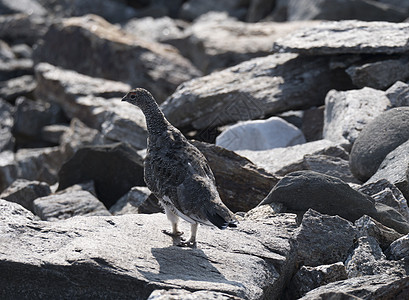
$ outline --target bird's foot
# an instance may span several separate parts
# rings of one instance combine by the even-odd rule
[[[163,233],[172,237],[180,237],[185,233],[181,231],[177,231],[175,232],[166,230],[162,230],[162,234]],[[184,239],[182,238],[181,238],[182,240]]]
[[[190,241],[192,240],[184,241],[183,240],[177,244],[177,246],[182,247],[196,248],[197,245],[196,241]]]

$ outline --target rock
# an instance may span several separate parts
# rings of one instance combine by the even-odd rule
[[[34,101],[24,97],[20,97],[16,99],[15,107],[16,105],[16,110],[14,115],[15,121],[13,129],[13,133],[15,134],[33,138],[38,139],[40,138],[42,129],[47,125],[53,124],[65,121],[63,114],[59,106],[37,101]]]
[[[384,274],[402,276],[406,275],[404,269],[396,263],[387,260],[385,255],[384,255],[375,238],[371,237],[360,237],[357,242],[356,246],[348,257],[345,262],[346,269],[348,274],[348,278],[359,277],[366,275],[379,275]]]
[[[350,66],[345,70],[350,76],[354,85],[361,88],[364,87],[369,87],[377,89],[384,89],[389,87],[397,81],[400,80],[405,80],[409,78],[409,58],[406,56],[395,59],[387,59],[374,62],[368,62]]]
[[[379,1],[353,0],[355,1],[338,1],[336,6],[332,1],[328,0],[315,1],[313,0],[303,0],[299,1],[289,1],[288,8],[288,20],[308,20],[312,19],[323,20],[335,20],[352,19],[370,21],[381,21],[402,22],[406,17],[406,12],[402,8],[392,5],[388,5]]]
[[[348,160],[343,159],[339,157],[336,157],[328,155],[317,155],[305,154],[303,162],[304,170],[308,170],[331,176],[338,178],[346,182],[356,183],[360,184],[361,182],[354,177],[350,170]]]
[[[394,241],[389,247],[386,251],[386,253],[388,256],[388,258],[396,260],[405,259],[407,260],[409,256],[409,235],[406,235]]]
[[[358,188],[359,191],[368,195],[372,197],[376,201],[387,205],[392,207],[398,211],[403,216],[409,221],[409,210],[407,201],[400,190],[392,183],[385,179],[381,179],[372,183],[368,183]]]
[[[173,289],[169,290],[154,290],[149,297],[148,300],[158,300],[179,299],[183,300],[194,299],[202,299],[223,300],[236,300],[243,299],[238,297],[231,295],[223,293],[211,291],[202,291],[190,292],[186,290],[178,289]]]
[[[216,139],[216,145],[223,147],[229,150],[265,150],[275,148],[286,147],[306,143],[305,138],[302,132],[298,128],[282,119],[278,117],[270,117],[269,119],[263,120],[244,121],[226,128]]]
[[[76,216],[106,216],[111,215],[105,207],[97,198],[87,191],[81,191],[65,193],[61,193],[62,191],[59,194],[42,197],[34,200],[33,205],[35,214],[39,216],[43,220],[49,221],[64,220]]]
[[[115,204],[111,206],[110,211],[113,215],[134,214],[139,213],[138,209],[147,199],[151,193],[147,187],[142,187],[136,186],[132,187],[130,191],[118,200]]]
[[[266,197],[259,205],[263,205],[273,203],[280,203],[285,207],[287,212],[294,212],[303,213],[311,208],[323,214],[327,214],[332,216],[337,215],[352,222],[358,219],[363,215],[368,215],[385,225],[392,228],[401,233],[405,233],[409,232],[409,223],[405,221],[404,217],[391,207],[375,202],[372,198],[362,193],[351,188],[348,184],[337,178],[311,171],[298,171],[286,175],[278,182]]]
[[[19,13],[17,14],[12,14],[0,15],[0,39],[7,40],[16,41],[20,41],[32,45],[38,41],[42,37],[45,32],[47,28],[46,22],[44,18],[29,14]]]
[[[53,124],[51,125],[47,125],[43,127],[42,126],[40,137],[41,135],[41,139],[47,142],[55,144],[59,144],[63,135],[71,128],[67,125],[63,124]]]
[[[1,97],[9,102],[14,102],[18,96],[31,96],[36,86],[36,83],[33,75],[24,75],[19,77],[14,78],[4,81],[0,82],[0,97]]]
[[[183,4],[181,8],[179,13],[179,17],[186,20],[191,21],[202,15],[207,13],[211,11],[226,11],[230,15],[238,18],[243,19],[246,13],[246,9],[242,5],[242,1],[238,0],[219,1],[215,0],[210,0],[205,2],[198,0],[189,0]]]
[[[86,217],[80,216],[63,221],[50,222],[33,221],[33,216],[16,204],[0,200],[0,229],[3,241],[0,245],[0,290],[4,298],[33,298],[40,294],[48,298],[93,296],[98,298],[123,299],[145,299],[156,289],[166,289],[179,288],[194,292],[202,290],[219,292],[247,299],[279,299],[285,283],[294,269],[294,259],[295,251],[291,238],[296,226],[295,215],[284,214],[262,222],[242,221],[238,229],[221,231],[216,228],[204,226],[199,229],[199,240],[197,248],[182,249],[173,245],[172,238],[161,233],[160,228],[167,228],[169,224],[164,214]],[[181,230],[188,231],[188,223],[182,222]]]
[[[388,97],[392,105],[392,106],[396,107],[405,106],[409,106],[409,87],[407,84],[400,81],[398,81],[393,85],[385,92],[387,97]]]
[[[1,192],[9,186],[14,180],[18,178],[18,168],[17,164],[15,160],[15,156],[13,152],[9,150],[4,151],[0,152],[0,192]]]
[[[409,291],[409,277],[401,278],[385,274],[380,275],[370,275],[352,278],[345,280],[334,282],[318,288],[311,291],[299,300],[328,299],[346,299],[350,300],[367,299],[375,300],[390,299],[395,299],[401,296],[405,297]]]
[[[372,183],[382,179],[385,179],[394,184],[402,193],[406,199],[409,199],[409,177],[408,179],[407,174],[409,167],[409,159],[408,155],[409,147],[409,138],[408,141],[402,144],[388,154],[380,165],[379,168],[376,172],[366,183]],[[404,207],[405,214],[408,215],[407,207]]]
[[[282,38],[274,42],[273,49],[278,52],[293,52],[311,55],[355,54],[387,54],[404,53],[408,51],[409,47],[408,39],[409,27],[409,23],[368,22],[352,20],[346,20],[337,22],[323,22],[312,28],[302,29],[288,36]]]
[[[323,131],[324,117],[325,105],[317,107],[314,107],[304,111],[302,118],[301,129],[305,137],[307,142],[315,141],[323,139]]]
[[[356,221],[354,224],[358,231],[359,236],[370,237],[375,238],[380,247],[384,250],[389,247],[391,243],[403,236],[403,235],[390,228],[385,226],[379,222],[366,215],[364,215]]]
[[[170,122],[178,127],[192,126],[196,129],[203,130],[234,122],[258,118],[264,115],[271,115],[275,113],[301,107],[309,107],[322,104],[325,95],[334,85],[330,79],[331,75],[328,66],[328,59],[324,57],[308,58],[289,53],[284,54],[276,54],[253,59],[227,69],[199,78],[186,82],[177,89],[161,106],[164,113]]]
[[[382,113],[364,127],[359,136],[355,141],[350,154],[350,165],[352,173],[359,179],[362,181],[366,181],[375,173],[387,154],[409,139],[409,107],[402,107],[398,108],[394,108]]]
[[[284,175],[291,172],[304,169],[304,156],[308,154],[312,154],[316,155],[321,154],[330,154],[328,152],[332,150],[336,145],[335,143],[327,140],[321,140],[307,143],[283,148],[278,148],[267,150],[258,151],[246,150],[239,150],[235,152],[248,159],[258,166],[273,174]],[[336,151],[342,155],[344,151],[338,148]]]
[[[274,185],[278,182],[278,178],[270,173],[256,166],[247,159],[238,155],[233,152],[217,146],[196,141],[192,142],[205,156],[215,176],[218,191],[223,202],[233,211],[247,211],[256,206],[268,193]],[[251,194],[248,193],[250,189]]]
[[[293,277],[287,290],[288,296],[291,299],[298,299],[304,295],[311,290],[323,285],[341,280],[347,279],[347,275],[344,264],[342,262],[338,262],[333,264],[327,265],[321,265],[316,267],[306,266],[302,266]]]
[[[271,1],[265,0],[250,0],[250,5],[247,12],[246,21],[249,22],[257,22],[261,20],[267,16],[267,15],[273,11],[274,7],[278,4]]]
[[[33,61],[30,59],[12,59],[6,60],[0,59],[0,81],[6,81],[16,77],[19,77],[25,75],[29,75],[33,74]],[[3,93],[7,93],[7,88],[5,91],[3,86]]]
[[[0,13],[3,14],[24,13],[30,15],[35,15],[42,16],[46,15],[47,11],[45,9],[38,1],[34,0],[21,0],[18,2],[4,0],[6,1],[1,1],[0,6]]]
[[[138,18],[134,18],[128,21],[122,28],[128,33],[143,39],[156,42],[166,43],[175,39],[179,39],[185,37],[184,31],[185,27],[188,27],[186,23],[179,20],[172,19],[166,16],[159,18],[155,18],[148,16],[150,17]]]
[[[90,180],[94,180],[97,195],[107,208],[110,208],[118,199],[129,191],[134,186],[144,186],[143,171],[143,164],[142,159],[131,146],[123,143],[116,143],[114,144],[95,146],[86,146],[78,150],[71,159],[63,164],[58,174],[59,178],[59,185],[58,190],[62,190],[77,183],[85,182]]]
[[[239,21],[227,15],[227,12],[214,12],[214,11],[201,16],[195,20],[193,24],[185,30],[185,36],[182,36],[175,40],[169,42],[180,50],[182,54],[190,59],[200,70],[206,74],[232,66],[252,58],[269,55],[271,51],[271,42],[300,28],[311,26],[316,22],[299,22],[283,23],[263,22],[251,24]]]
[[[349,145],[353,144],[364,127],[372,120],[390,107],[391,103],[383,91],[376,90],[371,88],[366,87],[360,90],[340,91],[331,90],[327,95],[325,101],[324,123],[323,132],[323,138],[342,144]]]
[[[157,100],[161,102],[174,91],[179,84],[200,75],[199,71],[187,60],[180,55],[176,49],[170,46],[138,39],[126,33],[98,16],[92,15],[65,19],[51,26],[44,37],[44,41],[34,52],[34,57],[37,62],[42,61],[94,77],[100,77],[129,83],[133,87],[142,86],[151,91]],[[73,43],[82,45],[82,47],[72,48]],[[84,47],[90,51],[84,52]],[[92,54],[99,53],[99,55]]]
[[[11,46],[11,49],[17,58],[32,58],[32,54],[33,52],[32,48],[28,45],[24,43],[20,43],[22,44],[16,44]]]
[[[38,198],[47,196],[51,194],[51,190],[48,184],[44,182],[35,181],[31,181],[23,179],[17,179],[5,190],[0,194],[0,198],[12,202],[17,203],[21,205],[32,212],[34,212],[33,201]]]
[[[356,234],[356,230],[352,223],[338,216],[333,216],[323,215],[313,209],[309,209],[304,215],[300,227],[296,236],[297,252],[297,262],[302,265],[317,266],[324,264],[332,264],[346,259],[348,250],[353,244]]]
[[[14,120],[13,115],[14,111],[14,107],[5,101],[0,98],[0,152],[7,150],[12,150],[14,147],[14,138],[12,134],[12,128],[14,124]]]
[[[111,97],[121,97],[129,91],[132,87],[124,83],[89,77],[72,71],[62,69],[45,63],[41,63],[36,66],[36,73],[38,81],[36,92],[38,98],[57,103],[62,106],[63,110],[69,118],[78,118],[88,126],[97,130],[101,130],[106,137],[116,141],[125,141],[139,149],[146,148],[146,141],[147,135],[145,117],[139,108],[122,104],[120,103],[120,99]]]

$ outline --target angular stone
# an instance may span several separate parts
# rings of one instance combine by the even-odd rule
[[[32,45],[38,41],[40,37],[44,34],[47,28],[46,22],[44,18],[33,15],[21,13],[16,14],[0,15],[0,39],[15,41],[21,41],[30,45]]]
[[[61,191],[60,193],[39,198],[33,201],[34,213],[39,216],[43,220],[49,221],[64,220],[76,216],[107,216],[111,215],[102,203],[94,196],[90,193],[86,191],[65,192]]]
[[[33,75],[28,75],[22,76],[10,79],[9,80],[0,82],[0,97],[10,102],[14,102],[18,96],[31,96],[36,86],[36,83]]]
[[[323,215],[313,209],[309,209],[304,215],[300,227],[296,236],[297,250],[297,262],[302,265],[312,266],[316,266],[324,264],[331,264],[339,261],[343,261],[347,256],[348,249],[352,246],[356,235],[356,230],[352,223],[338,216],[333,216]]]
[[[353,144],[359,134],[366,125],[377,116],[389,108],[391,104],[383,91],[376,90],[371,88],[366,87],[360,90],[340,91],[331,90],[327,95],[325,101],[324,123],[323,132],[323,138],[342,144]]]
[[[358,188],[359,191],[368,195],[372,197],[376,201],[387,205],[392,207],[402,214],[409,222],[409,210],[407,201],[400,190],[392,183],[385,179],[381,179],[372,183],[368,183]]]
[[[77,118],[90,127],[96,129],[100,130],[109,138],[115,141],[125,141],[139,149],[146,148],[146,141],[147,135],[145,117],[139,108],[121,103],[120,99],[111,97],[121,97],[131,89],[129,85],[119,82],[111,81],[98,78],[94,78],[71,71],[62,69],[45,63],[42,63],[36,66],[36,72],[38,83],[36,91],[37,97],[51,102],[55,102],[62,106],[66,114],[70,118]]]
[[[398,81],[393,85],[385,92],[387,97],[388,97],[392,105],[393,106],[397,107],[404,106],[409,106],[409,87],[407,84],[400,81]]]
[[[402,144],[388,154],[382,162],[379,167],[375,174],[366,182],[368,183],[372,183],[382,179],[386,179],[397,187],[398,187],[406,199],[409,199],[409,179],[407,175],[409,168],[409,158],[408,154],[409,148],[409,140]],[[405,214],[408,215],[407,207]]]
[[[281,52],[293,52],[311,55],[356,54],[387,54],[404,53],[409,50],[409,24],[405,23],[371,22],[352,20],[346,20],[335,22],[324,22],[312,28],[302,29],[278,40],[273,45],[274,51]]]
[[[323,131],[324,117],[325,105],[317,107],[314,107],[304,111],[303,113],[302,120],[301,129],[305,137],[307,142],[315,141],[323,139]]]
[[[197,248],[182,249],[173,245],[172,238],[162,233],[159,228],[167,228],[169,224],[164,214],[143,215],[145,214],[104,217],[77,217],[62,221],[53,222],[33,221],[33,216],[16,204],[0,200],[0,230],[1,234],[0,253],[0,290],[5,298],[15,297],[32,298],[40,293],[46,298],[57,298],[63,295],[70,297],[106,297],[113,299],[147,298],[156,289],[166,289],[179,288],[194,292],[202,290],[224,293],[247,299],[279,299],[285,283],[294,270],[295,251],[291,238],[296,227],[295,216],[283,214],[262,222],[242,221],[238,229],[221,231],[216,228],[205,226],[199,228]],[[184,222],[180,225],[183,231],[189,230],[188,224]]]
[[[17,164],[15,160],[15,156],[13,152],[9,150],[4,151],[0,152],[0,192],[7,188],[12,182],[18,178],[18,168]]]
[[[312,155],[308,154],[304,156],[303,166],[304,164],[304,169],[335,177],[340,179],[346,182],[357,183],[362,183],[354,177],[350,170],[348,160],[337,157],[326,155]]]
[[[384,249],[388,248],[391,243],[403,236],[403,234],[397,232],[391,228],[385,226],[379,222],[368,216],[366,214],[357,220],[356,220],[354,224],[357,229],[360,236],[369,236],[375,238],[380,247]]]
[[[407,259],[409,256],[409,235],[405,235],[392,243],[391,244],[387,250],[386,253],[390,259],[398,260],[403,259]]]
[[[375,300],[392,299],[398,299],[403,296],[404,298],[409,292],[409,277],[402,278],[385,274],[380,275],[370,275],[352,278],[345,280],[334,282],[318,288],[311,291],[299,300],[333,299],[346,299],[350,300],[367,299]]]
[[[228,127],[216,138],[216,145],[220,146],[232,151],[239,150],[264,150],[283,147],[286,147],[306,143],[305,138],[302,132],[298,128],[282,119],[278,117],[270,117],[269,119],[263,120],[244,121]]]
[[[132,187],[130,191],[122,197],[111,207],[109,211],[114,215],[133,214],[139,213],[139,208],[147,199],[151,193],[147,187],[141,187]]]
[[[287,290],[287,294],[290,299],[298,299],[304,295],[311,290],[323,285],[333,282],[346,279],[348,279],[344,264],[342,262],[338,262],[333,264],[327,265],[321,265],[316,267],[306,266],[302,266],[293,277]]]
[[[16,59],[6,60],[0,59],[0,81],[5,81],[18,77],[25,75],[29,75],[33,74],[33,61],[30,59],[22,58],[24,59]]]
[[[238,297],[224,293],[211,291],[202,291],[190,292],[186,290],[181,289],[161,290],[158,289],[153,291],[147,300],[160,300],[179,299],[183,300],[194,299],[201,299],[224,300],[238,300],[243,299]]]
[[[144,186],[143,171],[143,164],[142,159],[132,147],[126,144],[119,143],[97,146],[87,146],[83,147],[76,152],[72,158],[63,164],[58,174],[59,178],[59,185],[58,190],[62,190],[75,184],[93,180],[94,182],[98,198],[109,208],[121,197],[129,191],[134,186]]]
[[[59,144],[63,135],[68,131],[70,127],[68,125],[62,124],[51,124],[53,125],[48,125],[44,126],[41,130],[41,139],[47,142],[53,143],[55,144]]]
[[[242,5],[242,2],[239,0],[232,0],[224,1],[210,0],[205,2],[198,0],[190,0],[185,2],[180,9],[179,16],[183,19],[191,21],[202,15],[212,11],[226,11],[228,14],[237,18],[244,18],[246,11]]]
[[[12,202],[17,203],[21,205],[32,212],[34,212],[33,201],[38,198],[50,195],[51,191],[49,185],[43,182],[35,181],[31,181],[23,179],[17,179],[5,190],[0,194],[0,198]]]
[[[256,206],[268,193],[274,185],[278,182],[278,178],[272,174],[258,167],[245,158],[240,156],[233,152],[217,146],[210,144],[195,141],[193,143],[205,156],[216,178],[216,183],[221,199],[228,207],[234,211],[247,211]],[[249,187],[251,190],[251,196],[248,195]]]
[[[380,203],[376,203],[371,197],[353,189],[346,183],[339,179],[334,177],[310,171],[298,171],[286,175],[278,182],[266,197],[259,205],[263,205],[273,203],[280,203],[286,208],[285,212],[297,212],[302,214],[311,208],[323,214],[327,214],[332,216],[337,215],[350,221],[353,222],[365,214],[370,216],[385,225],[405,234],[409,232],[409,224],[399,212],[388,206]]]
[[[199,71],[187,60],[180,55],[176,49],[170,46],[138,39],[126,33],[98,16],[92,15],[65,19],[52,25],[44,37],[44,42],[34,51],[34,56],[37,61],[44,61],[94,77],[100,77],[129,83],[133,87],[142,86],[151,91],[155,98],[160,102],[170,95],[179,84],[200,75]],[[71,44],[81,44],[82,47],[73,48]],[[84,47],[90,51],[84,52]],[[92,54],[99,53],[99,55]]]
[[[14,107],[2,99],[0,97],[0,152],[7,150],[12,150],[14,147],[14,138],[12,134],[12,129],[14,125],[14,120],[13,115],[15,110]]]
[[[360,88],[365,87],[369,87],[377,89],[384,89],[389,87],[397,81],[401,80],[405,80],[409,78],[409,60],[407,56],[404,56],[397,59],[391,59],[379,60],[375,62],[368,62],[355,65],[349,67],[345,70],[350,76],[353,84]]]
[[[284,175],[291,172],[304,169],[304,156],[308,154],[324,154],[332,147],[336,147],[335,143],[326,139],[289,147],[258,151],[244,150],[239,150],[235,152],[248,159],[258,166],[273,174]]]
[[[199,78],[186,82],[177,89],[162,105],[162,109],[169,121],[177,127],[192,126],[196,129],[205,130],[209,128],[239,121],[259,118],[262,116],[301,107],[309,107],[322,104],[326,92],[337,85],[331,81],[331,75],[328,64],[328,58],[322,57],[306,58],[292,53],[270,55],[265,57],[255,58],[230,68]]]
[[[387,154],[409,139],[409,107],[401,107],[397,108],[394,108],[382,113],[364,127],[359,136],[355,141],[350,154],[350,165],[352,173],[359,179],[362,181],[366,181],[375,173]]]

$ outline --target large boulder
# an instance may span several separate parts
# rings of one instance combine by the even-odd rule
[[[310,171],[299,171],[288,174],[283,177],[260,204],[261,205],[279,203],[283,205],[287,211],[295,212],[303,214],[311,208],[321,213],[331,215],[337,215],[352,222],[364,215],[368,215],[385,225],[392,228],[401,233],[405,233],[409,232],[409,224],[400,213],[391,207],[380,203],[376,203],[371,197],[353,189],[346,183],[338,178]]]
[[[52,25],[44,36],[44,40],[35,50],[34,57],[37,62],[47,62],[91,76],[105,78],[129,83],[133,87],[143,86],[152,92],[158,101],[162,101],[173,92],[179,84],[200,75],[199,71],[187,60],[182,57],[174,47],[139,39],[120,30],[100,17],[93,15],[65,19]],[[78,47],[72,47],[73,44],[82,45]]]
[[[4,298],[36,298],[40,297],[53,298],[85,298],[90,297],[116,299],[146,299],[153,290],[177,288],[193,291],[205,290],[225,293],[247,299],[280,299],[283,288],[294,270],[295,264],[295,249],[291,240],[296,226],[295,214],[283,214],[258,222],[243,220],[238,229],[222,231],[214,227],[204,226],[199,228],[197,248],[182,248],[175,246],[172,238],[163,234],[160,230],[170,226],[165,214],[141,214],[117,216],[98,216],[90,217],[80,216],[62,221],[51,222],[37,221],[32,214],[16,204],[0,200],[0,229],[2,242],[0,246],[0,292]],[[189,225],[183,221],[180,228],[185,232],[189,231]]]
[[[366,126],[363,129],[355,141],[350,154],[350,165],[352,173],[360,180],[365,181],[369,179],[375,173],[387,154],[409,139],[409,107],[401,107],[397,108],[393,108],[379,115]]]
[[[332,82],[329,66],[329,57],[306,57],[291,53],[269,55],[265,57],[255,58],[224,70],[199,78],[188,81],[181,85],[161,106],[164,113],[171,123],[179,127],[192,126],[196,129],[203,129],[240,121],[259,118],[264,115],[269,115],[279,112],[301,107],[309,107],[322,104],[326,93],[332,88],[336,88],[337,83]],[[337,82],[342,81],[342,77],[338,77]]]
[[[58,174],[59,178],[59,183],[58,190],[63,190],[75,184],[93,180],[95,183],[95,187],[98,198],[109,208],[122,196],[128,192],[134,186],[141,186],[145,185],[143,177],[143,163],[142,159],[130,145],[122,143],[116,143],[114,144],[91,146],[86,146],[78,150],[70,160],[63,164]]]

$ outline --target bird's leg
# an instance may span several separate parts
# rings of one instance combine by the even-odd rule
[[[178,225],[179,217],[173,213],[170,209],[165,206],[164,208],[168,219],[171,222],[172,226],[172,230],[171,232],[167,230],[162,230],[162,232],[173,237],[178,237],[184,234],[180,231],[178,229]]]
[[[191,223],[191,236],[189,240],[188,241],[184,241],[180,242],[178,246],[185,247],[195,247],[196,245],[196,237],[197,233],[198,225],[197,223],[193,223],[192,225]]]

